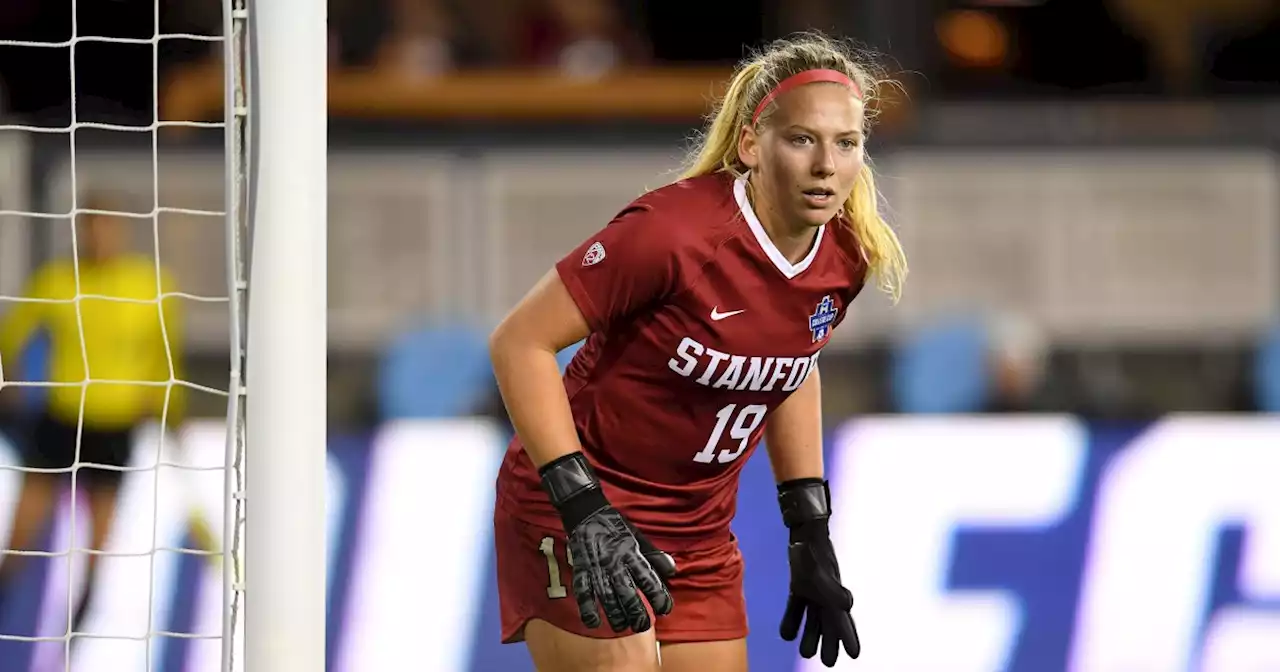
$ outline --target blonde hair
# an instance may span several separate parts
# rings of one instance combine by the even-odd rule
[[[741,178],[747,170],[737,155],[741,129],[752,122],[752,115],[762,99],[788,77],[811,69],[829,69],[839,71],[852,78],[862,92],[868,126],[874,117],[871,107],[882,86],[894,83],[880,76],[872,62],[851,46],[816,33],[805,33],[772,43],[764,50],[750,57],[738,66],[690,157],[682,177],[689,178],[724,171]],[[869,270],[879,287],[897,301],[907,272],[905,253],[895,233],[880,214],[872,167],[868,161],[863,167],[843,209]],[[769,105],[756,123],[766,123],[776,106]]]

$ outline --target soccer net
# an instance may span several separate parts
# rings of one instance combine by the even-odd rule
[[[29,208],[0,201],[0,225],[29,243],[21,254],[6,249],[4,261],[26,258],[21,281],[11,262],[0,277],[0,331],[22,347],[0,358],[0,406],[9,420],[0,436],[0,544],[38,530],[0,556],[0,658],[3,669],[122,672],[243,670],[244,447],[246,442],[244,378],[247,302],[247,23],[245,0],[224,0],[222,28],[214,34],[163,34],[156,0],[153,33],[149,38],[108,37],[81,30],[73,7],[70,38],[64,41],[2,40],[4,49],[69,51],[71,92],[69,120],[62,124],[0,122],[0,142],[24,144],[50,165],[34,174]],[[84,110],[77,77],[88,44],[151,50],[152,118],[141,123],[105,121]],[[160,111],[159,57],[165,42],[199,43],[220,56],[229,104],[223,121],[164,119]],[[197,382],[184,365],[186,350],[203,339],[205,348],[227,356],[229,376]],[[103,418],[130,414],[134,405],[148,408],[127,430],[127,459],[100,463],[107,440]],[[93,546],[95,513],[101,515],[105,472],[118,474],[114,521],[98,548]],[[85,226],[88,221],[122,223],[131,244],[112,264],[102,260],[102,231]],[[171,154],[167,137],[176,128],[215,138],[208,148],[191,141]],[[182,407],[226,408],[220,419],[187,422]],[[125,260],[147,259],[150,271],[129,275]],[[46,429],[61,417],[76,431],[62,434]],[[145,376],[144,359],[159,362]]]

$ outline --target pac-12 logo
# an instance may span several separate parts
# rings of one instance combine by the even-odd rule
[[[812,336],[812,342],[817,343],[827,338],[836,319],[838,310],[831,296],[827,295],[818,303],[814,313],[809,316],[808,323]]]
[[[606,256],[606,252],[604,246],[599,242],[595,242],[589,247],[582,260],[582,266],[587,267],[595,265],[604,260]]]

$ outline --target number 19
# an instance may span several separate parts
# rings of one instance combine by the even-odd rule
[[[714,459],[722,464],[731,462],[739,457],[746,451],[751,436],[760,425],[767,412],[767,406],[755,404],[743,406],[737,415],[728,435],[739,442],[735,449],[721,450],[717,457],[716,450],[724,433],[737,408],[737,404],[728,404],[716,414],[717,422],[704,448],[692,457],[696,463],[711,463]]]

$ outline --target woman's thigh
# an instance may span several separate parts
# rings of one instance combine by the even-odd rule
[[[525,642],[538,672],[657,672],[661,669],[658,660],[658,652],[653,630],[628,636],[603,639],[582,636],[557,627],[542,619],[531,619],[525,625],[523,634]]]
[[[748,668],[746,639],[663,644],[660,651],[662,672],[746,672]]]

